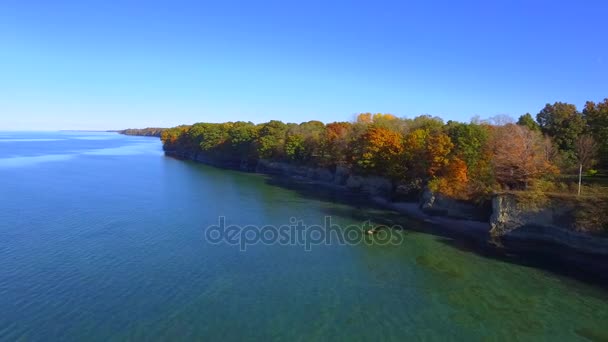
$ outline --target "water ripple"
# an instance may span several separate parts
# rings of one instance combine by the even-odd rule
[[[30,156],[21,156],[5,158],[0,158],[0,168],[8,168],[29,166],[48,162],[52,162],[65,161],[70,159],[74,157],[74,154],[48,154],[50,155]]]

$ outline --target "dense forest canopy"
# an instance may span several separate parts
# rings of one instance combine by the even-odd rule
[[[346,167],[357,173],[387,177],[396,183],[419,189],[425,186],[454,198],[469,199],[486,195],[498,190],[520,190],[541,186],[545,189],[558,184],[559,175],[575,174],[580,164],[589,175],[608,168],[608,98],[599,103],[587,102],[582,113],[574,105],[560,102],[548,104],[534,117],[529,113],[522,115],[516,123],[503,116],[484,121],[477,119],[464,123],[452,121],[444,122],[441,118],[424,115],[409,119],[387,114],[360,113],[354,122],[335,122],[327,124],[317,121],[310,121],[298,124],[274,121],[258,124],[247,122],[203,123],[178,126],[162,131],[161,137],[165,150],[204,156],[222,162],[235,164],[252,163],[262,159],[329,168]]]

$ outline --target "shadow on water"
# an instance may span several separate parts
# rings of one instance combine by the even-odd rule
[[[562,278],[576,280],[608,291],[608,258],[564,249],[563,247],[546,243],[503,240],[500,248],[492,243],[488,231],[480,232],[479,228],[468,229],[467,221],[460,221],[456,228],[448,224],[438,225],[424,220],[391,210],[370,200],[367,195],[346,190],[341,187],[280,175],[265,175],[265,184],[289,190],[306,199],[317,200],[345,205],[345,207],[325,207],[319,208],[329,216],[341,217],[364,222],[369,220],[377,224],[389,226],[400,226],[405,232],[417,232],[436,236],[438,242],[455,249],[497,261],[543,270]],[[209,167],[220,170],[232,169],[238,172],[244,172],[238,169],[207,165]]]
[[[295,192],[300,196],[308,199],[325,201],[347,205],[347,207],[325,207],[321,209],[327,215],[365,221],[369,220],[377,224],[389,226],[399,226],[405,231],[417,232],[437,236],[439,242],[449,247],[498,261],[544,270],[560,277],[577,280],[593,286],[608,290],[608,258],[574,251],[569,251],[560,246],[546,243],[515,241],[507,239],[503,240],[503,246],[499,247],[492,243],[488,231],[482,232],[478,229],[473,233],[466,229],[466,220],[455,229],[447,225],[434,224],[393,211],[373,202],[367,196],[337,188],[313,182],[282,176],[269,176],[266,180],[266,184],[287,189]]]

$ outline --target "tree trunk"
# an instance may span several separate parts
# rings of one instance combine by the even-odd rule
[[[581,191],[582,175],[582,163],[580,163],[579,166],[579,174],[578,191],[578,196],[580,196]]]

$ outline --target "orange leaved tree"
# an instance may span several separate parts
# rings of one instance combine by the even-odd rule
[[[518,189],[525,188],[534,180],[546,176],[550,176],[558,173],[558,169],[549,160],[545,151],[543,137],[539,132],[533,131],[524,126],[512,124],[495,127],[491,138],[492,158],[492,163],[496,180],[501,186],[513,189]]]
[[[382,127],[376,127],[372,125],[354,142],[352,151],[354,164],[360,169],[369,173],[388,176],[393,178],[400,176],[403,172],[403,165],[402,160],[404,149],[402,135],[398,133]]]

